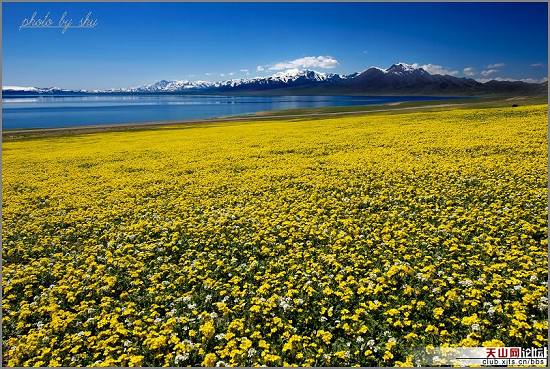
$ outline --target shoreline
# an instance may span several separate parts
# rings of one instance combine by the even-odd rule
[[[358,115],[374,113],[410,112],[426,109],[465,108],[472,107],[489,107],[510,106],[516,102],[526,105],[541,104],[548,103],[547,99],[537,97],[515,96],[516,97],[481,98],[475,102],[460,100],[454,103],[433,104],[433,101],[397,102],[364,106],[329,107],[267,111],[252,113],[248,115],[225,116],[219,117],[188,120],[160,121],[121,123],[112,123],[64,127],[40,128],[8,129],[2,129],[2,140],[8,140],[57,136],[114,131],[142,130],[163,127],[183,127],[193,125],[234,122],[261,121],[270,120],[293,119],[322,118],[339,116]]]

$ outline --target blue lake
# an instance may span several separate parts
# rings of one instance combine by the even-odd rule
[[[95,95],[93,96],[68,96],[12,97],[3,99],[2,120],[3,129],[39,128],[69,127],[76,126],[110,124],[121,124],[137,122],[181,121],[230,116],[285,109],[337,106],[355,106],[408,101],[421,101],[450,99],[439,97],[399,96],[236,96],[188,95],[134,95],[130,96],[112,95]]]

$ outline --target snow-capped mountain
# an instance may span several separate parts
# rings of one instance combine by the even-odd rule
[[[46,94],[56,92],[87,92],[84,90],[73,90],[63,89],[55,87],[48,87],[44,88],[40,87],[13,86],[3,86],[2,89],[3,92],[8,91],[14,92],[29,93],[42,94],[42,93]]]
[[[477,89],[481,88],[484,84],[469,78],[460,78],[448,75],[431,74],[422,68],[418,68],[412,65],[404,63],[397,63],[386,69],[382,69],[375,67],[369,68],[356,76],[351,80],[346,83],[345,89],[349,92],[365,92],[376,91],[382,93],[404,93],[427,94],[449,93],[470,92],[475,93]]]
[[[123,90],[131,92],[177,92],[193,90],[207,90],[211,89],[226,90],[238,90],[276,88],[303,85],[328,81],[333,81],[342,80],[347,77],[336,74],[331,74],[318,72],[310,70],[301,70],[294,69],[276,73],[271,76],[225,80],[217,82],[180,80],[170,81],[163,80],[152,84],[145,85]]]
[[[13,91],[17,91],[34,92],[39,91],[39,89],[35,87],[31,87],[15,86],[3,86],[3,90]]]
[[[403,75],[412,74],[416,73],[425,75],[430,73],[426,72],[423,68],[418,68],[410,64],[404,63],[396,63],[398,64],[394,64],[384,71],[387,73],[391,73],[399,75]]]
[[[289,69],[269,76],[226,80],[217,82],[180,80],[162,80],[154,83],[128,88],[89,91],[81,90],[66,90],[52,87],[46,88],[11,86],[3,86],[3,95],[79,94],[92,93],[108,94],[113,93],[125,94],[154,93],[223,93],[315,94],[368,94],[459,95],[475,95],[491,93],[546,93],[546,85],[505,81],[491,81],[482,83],[470,78],[460,78],[448,75],[431,74],[422,68],[406,63],[396,63],[386,69],[371,67],[362,72],[345,75],[318,72],[310,70]]]
[[[169,81],[165,80],[161,80],[161,81],[147,85],[139,86],[127,89],[124,91],[135,92],[156,92],[160,91],[167,92],[174,92],[186,90],[191,89],[201,89],[213,87],[214,83],[206,81],[197,81],[179,80]]]

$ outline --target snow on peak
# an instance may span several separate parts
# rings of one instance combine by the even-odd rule
[[[399,73],[403,73],[412,72],[418,69],[416,64],[409,64],[400,62],[400,63],[393,64],[393,65],[386,70],[386,72]]]
[[[299,78],[305,78],[309,80],[318,81],[322,81],[327,79],[328,75],[325,73],[318,72],[311,70],[302,70],[296,68],[290,69],[284,71],[278,72],[269,77],[275,80],[279,80],[285,82],[294,81]]]
[[[388,73],[389,67],[388,69],[384,69],[379,67],[374,66],[370,66],[370,67],[365,70],[365,71],[370,70],[376,70],[384,73]]]
[[[196,88],[204,88],[213,86],[212,82],[204,81],[174,80],[170,81],[166,80],[162,80],[157,82],[140,86],[134,87],[129,89],[129,91],[143,91],[154,92],[159,91],[168,92],[172,92]]]
[[[14,86],[2,86],[2,90],[19,91],[37,91],[37,88],[33,87]]]
[[[295,68],[291,69],[289,69],[284,71],[278,72],[272,75],[271,77],[276,78],[292,78],[300,75],[303,72],[299,69]]]

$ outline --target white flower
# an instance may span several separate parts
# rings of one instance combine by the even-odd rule
[[[182,354],[176,355],[175,359],[174,360],[175,364],[179,364],[185,362],[189,357],[189,353],[184,353]]]
[[[428,279],[421,273],[417,273],[416,275],[417,279],[422,280],[420,281],[425,281]]]
[[[470,279],[464,279],[466,280],[459,281],[459,284],[464,287],[470,287],[474,284],[473,283]]]
[[[548,307],[548,298],[546,296],[542,296],[539,305],[539,309],[542,310],[546,310]]]
[[[290,305],[291,300],[290,298],[282,297],[280,297],[279,300],[279,306],[283,308],[284,312],[285,311],[291,307],[291,303]]]

